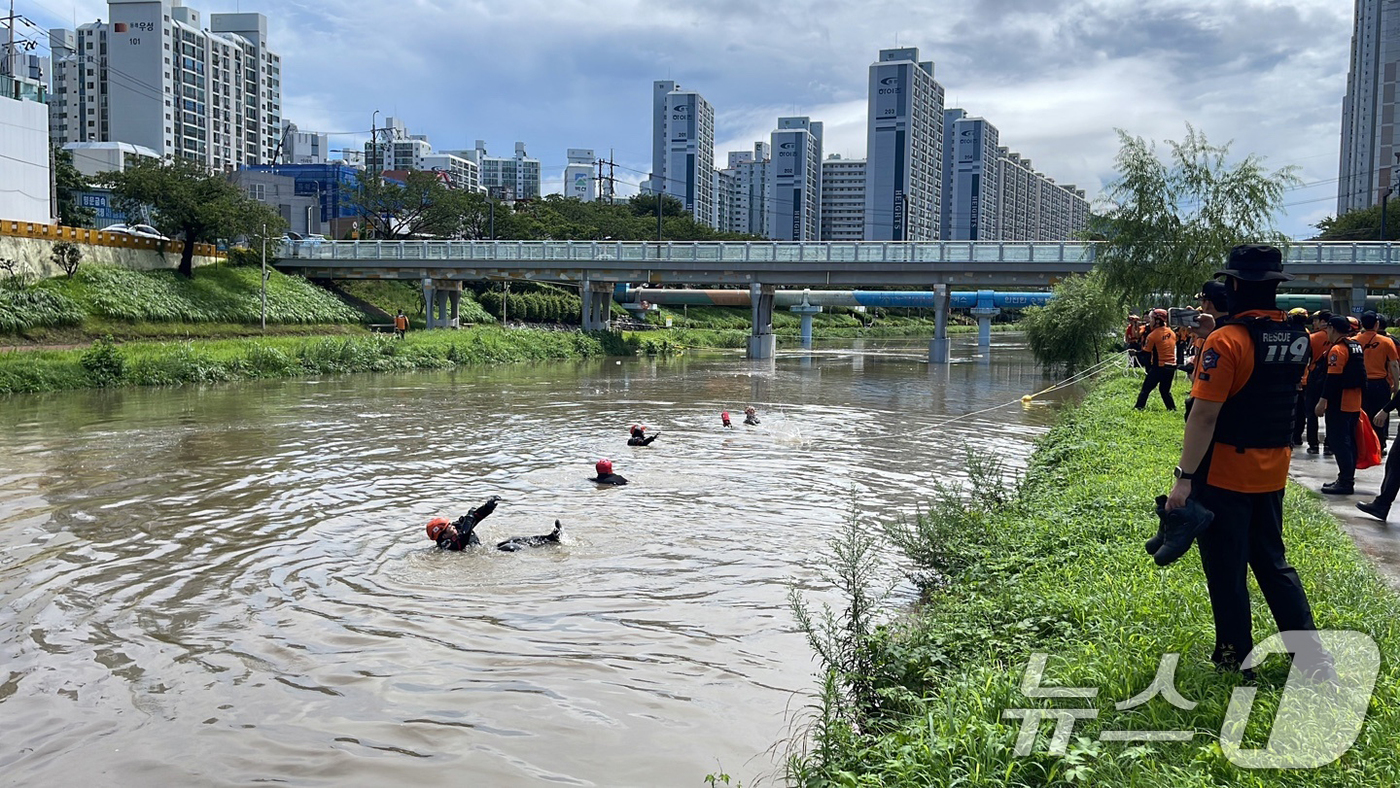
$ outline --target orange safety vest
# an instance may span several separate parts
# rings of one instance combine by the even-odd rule
[[[395,328],[399,331],[406,331],[408,327],[408,321],[405,315],[395,316]]]

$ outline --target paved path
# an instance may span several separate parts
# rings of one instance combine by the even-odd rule
[[[1355,494],[1348,496],[1323,496],[1331,512],[1335,515],[1363,552],[1369,556],[1380,572],[1396,589],[1400,591],[1400,505],[1392,509],[1389,522],[1382,522],[1357,510],[1354,504],[1373,499],[1378,492],[1384,475],[1384,463],[1378,466],[1356,472]],[[1337,466],[1332,457],[1305,454],[1305,448],[1294,451],[1290,474],[1293,479],[1315,492],[1323,484],[1336,478]]]

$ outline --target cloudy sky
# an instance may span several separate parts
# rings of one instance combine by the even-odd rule
[[[510,154],[517,139],[545,166],[546,191],[559,191],[567,147],[614,151],[620,177],[634,184],[649,170],[651,80],[672,79],[703,94],[716,109],[717,157],[767,139],[779,115],[805,114],[826,123],[826,151],[852,157],[864,156],[867,70],[881,47],[918,46],[946,90],[947,104],[986,118],[1000,129],[1002,141],[1060,183],[1075,183],[1094,196],[1112,175],[1116,127],[1156,141],[1181,138],[1189,121],[1215,142],[1233,141],[1233,153],[1259,153],[1270,167],[1296,165],[1306,186],[1289,192],[1279,226],[1290,235],[1306,238],[1312,224],[1335,210],[1340,113],[1350,46],[1352,3],[1339,0],[869,0],[648,0],[191,0],[203,12],[256,11],[269,15],[272,45],[284,58],[284,114],[303,128],[335,132],[331,147],[357,147],[367,138],[373,110],[403,118],[412,133],[427,134],[438,149],[466,148],[483,138],[492,154]],[[105,1],[17,0],[17,10],[46,27],[107,18]]]

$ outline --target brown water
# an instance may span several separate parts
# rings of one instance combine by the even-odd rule
[[[949,425],[946,418],[1014,400],[1046,384],[1022,347],[1000,343],[990,359],[929,368],[923,342],[848,343],[755,364],[734,356],[508,366],[456,372],[310,379],[193,389],[96,392],[0,399],[0,784],[40,786],[247,785],[258,782],[332,786],[461,785],[695,786],[719,767],[745,781],[776,772],[770,746],[789,735],[793,718],[811,698],[814,664],[786,604],[788,588],[816,584],[816,560],[853,499],[872,517],[908,512],[934,480],[959,472],[962,440],[1021,458],[1054,409],[1016,405]],[[457,516],[491,493],[506,499],[479,530],[485,541],[546,532],[556,516],[566,523],[563,546],[515,553],[439,553],[423,536],[430,516]],[[585,479],[597,457],[611,456],[632,486],[598,490]],[[653,447],[627,448],[627,427],[636,421],[663,431]],[[741,426],[743,406],[760,406],[761,427]],[[721,430],[718,413],[735,414],[735,430]]]

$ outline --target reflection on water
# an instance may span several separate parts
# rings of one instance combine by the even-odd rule
[[[1053,415],[1050,408],[1013,406],[950,424],[947,418],[1015,400],[1045,383],[1021,347],[998,346],[989,362],[928,367],[923,342],[871,342],[784,353],[774,362],[748,362],[730,355],[500,367],[444,373],[309,379],[197,389],[96,392],[6,399],[0,421],[8,456],[0,469],[0,767],[6,783],[33,785],[244,785],[263,780],[305,785],[696,785],[717,766],[746,777],[773,771],[769,746],[788,734],[789,714],[807,704],[814,665],[785,605],[789,584],[810,585],[824,543],[853,501],[874,517],[909,511],[934,480],[958,472],[963,442],[1020,457]],[[423,536],[428,518],[462,514],[492,493],[505,500],[479,530],[484,542],[547,531],[556,517],[565,523],[565,545],[516,553],[440,554]],[[634,482],[626,488],[597,489],[585,480],[604,455]],[[718,413],[758,405],[763,425],[722,430]],[[632,422],[663,431],[648,449],[624,446]]]

